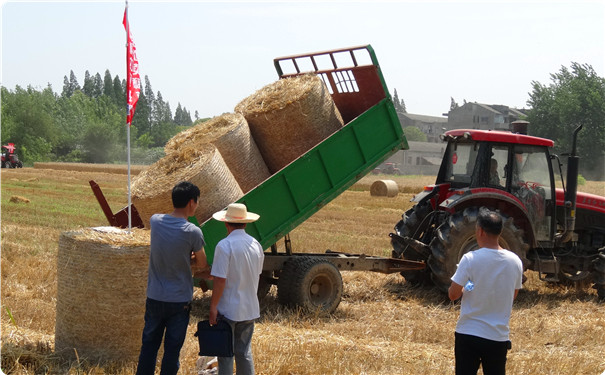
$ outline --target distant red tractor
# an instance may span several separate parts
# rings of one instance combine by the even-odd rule
[[[464,253],[478,248],[475,238],[475,225],[479,208],[483,206],[500,212],[505,223],[501,239],[501,246],[515,252],[523,262],[524,268],[539,272],[540,279],[551,282],[592,281],[601,299],[605,299],[605,197],[577,192],[578,165],[579,159],[576,153],[576,141],[581,125],[573,133],[573,149],[568,159],[566,185],[563,181],[560,159],[549,152],[555,143],[550,140],[513,132],[470,130],[454,130],[446,132],[442,138],[448,143],[435,184],[427,187],[413,198],[415,206],[403,214],[391,237],[394,258],[425,261],[428,266],[423,270],[401,272],[408,282],[415,284],[433,283],[446,292],[459,261]],[[556,188],[552,161],[557,161],[562,188]]]
[[[6,145],[1,145],[2,150],[1,157],[1,168],[22,168],[23,164],[22,163],[15,152],[16,147],[15,147],[14,143],[9,143]]]
[[[371,172],[374,174],[378,174],[382,173],[383,174],[396,175],[400,175],[401,173],[400,169],[398,168],[396,163],[395,163],[388,162],[383,164],[382,168],[376,168]]]

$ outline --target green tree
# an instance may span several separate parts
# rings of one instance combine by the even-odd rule
[[[578,153],[581,158],[580,169],[582,174],[594,178],[604,178],[603,166],[605,151],[605,79],[598,76],[590,65],[573,62],[570,68],[562,66],[559,72],[551,74],[551,82],[548,86],[533,80],[529,99],[527,103],[531,108],[528,113],[529,129],[531,134],[555,140],[555,152],[562,153],[571,151],[572,132],[575,127],[581,124],[585,126],[578,136]]]
[[[100,73],[96,73],[93,83],[93,93],[92,97],[95,98],[99,98],[103,93],[103,81],[101,77]]]
[[[86,69],[85,74],[84,82],[82,90],[85,95],[89,97],[93,97],[94,84],[94,80],[90,74],[88,70],[87,71]]]
[[[394,107],[397,113],[405,113],[401,105],[400,98],[399,100],[398,94],[396,89],[394,89],[394,92],[392,100],[394,105]]]
[[[457,104],[453,97],[451,97],[450,110],[451,111],[455,109],[459,108],[458,102]]]
[[[125,91],[122,87],[121,81],[118,76],[117,74],[114,78],[113,83],[113,88],[114,94],[113,94],[117,105],[126,108],[126,96]]]
[[[412,126],[408,126],[403,129],[405,135],[407,140],[410,141],[416,141],[425,142],[427,141],[427,137],[418,127]]]
[[[103,85],[103,95],[107,96],[113,100],[115,100],[115,98],[113,86],[113,82],[110,71],[107,69],[105,72],[104,76]]]

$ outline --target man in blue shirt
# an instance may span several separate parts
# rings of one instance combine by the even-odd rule
[[[164,353],[161,366],[161,375],[172,375],[178,372],[180,351],[184,342],[189,321],[193,289],[192,268],[197,271],[207,270],[208,266],[203,248],[205,244],[201,229],[188,221],[188,217],[193,216],[197,207],[200,194],[199,188],[190,182],[180,182],[172,189],[172,200],[174,209],[171,214],[154,214],[150,220],[151,234],[149,267],[144,331],[142,337],[142,345],[136,375],[152,375],[155,369],[158,350],[164,337]]]

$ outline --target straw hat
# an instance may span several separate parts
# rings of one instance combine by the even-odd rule
[[[258,214],[247,212],[247,208],[244,204],[238,203],[233,203],[228,205],[227,209],[217,212],[213,214],[213,218],[219,221],[227,222],[232,223],[249,223],[258,220],[260,216]]]

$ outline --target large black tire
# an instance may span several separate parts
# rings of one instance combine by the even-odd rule
[[[10,161],[6,161],[4,164],[4,168],[13,168],[13,166],[11,162]]]
[[[478,212],[478,207],[471,207],[449,216],[448,220],[437,228],[435,236],[430,245],[432,254],[429,258],[428,265],[432,272],[432,281],[445,293],[451,284],[451,277],[455,272],[459,261],[465,253],[479,248],[476,241],[475,230]],[[518,255],[522,262],[524,271],[529,263],[526,256],[529,246],[524,237],[524,232],[514,225],[512,218],[503,216],[503,229],[500,239],[500,246],[513,252]]]
[[[432,211],[431,206],[425,202],[416,205],[404,213],[401,220],[396,224],[395,228],[396,234],[402,237],[408,237],[423,242],[427,230],[430,224],[429,215]],[[415,261],[427,261],[426,257],[416,251],[410,246],[403,246],[398,242],[392,239],[391,243],[393,248],[392,257]],[[430,270],[426,268],[422,270],[406,271],[402,271],[401,274],[408,283],[415,285],[431,284]]]
[[[597,291],[598,298],[602,301],[605,301],[605,246],[599,250],[599,253],[597,257],[594,261],[594,270],[593,275],[594,287]]]
[[[302,257],[295,257],[286,262],[279,278],[278,285],[278,301],[286,306],[295,307],[300,307],[307,311],[315,311],[320,310],[327,313],[332,313],[336,309],[340,302],[342,295],[343,285],[341,276],[338,270],[333,264],[326,260],[312,257],[300,256]]]

